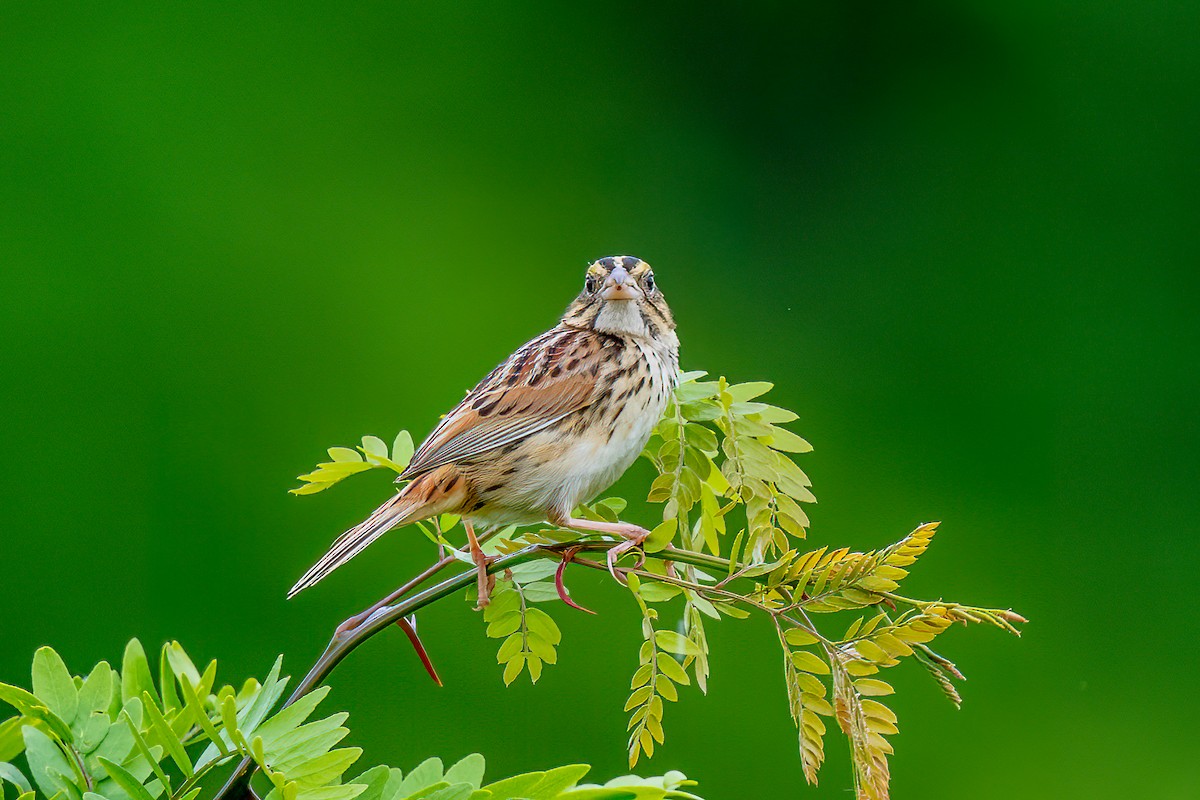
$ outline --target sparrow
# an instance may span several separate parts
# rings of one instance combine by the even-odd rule
[[[477,531],[546,522],[572,530],[616,535],[624,541],[608,551],[610,571],[621,554],[641,544],[650,532],[632,523],[588,520],[572,514],[612,485],[640,455],[679,380],[677,327],[649,264],[633,256],[610,256],[587,266],[583,290],[567,309],[556,326],[526,343],[484,378],[428,435],[396,482],[407,484],[362,522],[344,533],[289,591],[289,598],[323,579],[391,529],[443,514],[459,515],[466,530],[469,552],[478,572],[479,606],[486,606],[492,581],[486,573],[490,560],[480,548]]]

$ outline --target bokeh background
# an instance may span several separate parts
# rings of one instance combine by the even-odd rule
[[[221,658],[228,679],[262,672],[279,651],[302,673],[334,624],[428,562],[430,547],[416,534],[392,535],[319,588],[287,603],[282,594],[334,536],[391,491],[381,474],[305,499],[284,492],[329,446],[409,427],[419,435],[497,361],[553,321],[580,286],[587,260],[628,252],[650,260],[678,316],[686,367],[778,382],[777,401],[796,408],[816,451],[801,460],[815,481],[814,544],[884,545],[926,519],[943,519],[941,535],[908,584],[912,592],[1017,608],[1033,620],[1020,641],[989,629],[950,632],[940,647],[968,672],[963,710],[954,711],[917,667],[900,671],[894,795],[912,798],[1194,798],[1197,555],[1197,322],[1200,6],[1186,3],[915,3],[419,4],[5,4],[0,12],[0,627],[0,675],[23,682],[32,649],[53,642],[76,670],[119,654],[125,638],[181,639],[198,658]],[[433,688],[400,635],[377,637],[335,673],[332,706],[347,707],[366,764],[485,752],[492,776],[583,760],[601,777],[625,773],[623,701],[639,638],[636,608],[598,574],[573,575],[574,590],[600,617],[557,611],[565,635],[559,666],[506,690],[480,622],[464,603],[447,602],[425,614],[421,630],[448,685]],[[835,737],[819,789],[804,789],[772,635],[762,623],[716,625],[710,696],[691,692],[668,711],[668,744],[643,770],[683,769],[710,799],[848,796],[847,756]],[[643,464],[621,486],[638,494],[648,474]]]

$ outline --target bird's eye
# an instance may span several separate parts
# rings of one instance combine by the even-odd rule
[[[656,286],[654,278],[652,274],[647,274],[642,281],[646,292],[650,293],[655,290]]]
[[[597,277],[593,275],[587,275],[585,282],[585,292],[592,293],[596,292],[599,286],[599,281]]]

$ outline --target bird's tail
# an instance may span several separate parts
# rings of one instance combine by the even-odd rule
[[[402,491],[378,507],[368,518],[339,537],[324,556],[306,572],[287,594],[288,599],[322,580],[332,572],[352,559],[374,541],[392,528],[442,513],[458,505],[465,494],[465,484],[457,470],[450,464],[416,479]]]

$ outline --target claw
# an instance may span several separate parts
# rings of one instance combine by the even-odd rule
[[[615,580],[624,585],[627,582],[619,576],[616,570],[616,563],[620,556],[637,545],[633,541],[628,540],[615,546],[608,551],[606,559],[609,572]]]
[[[636,570],[645,565],[646,556],[644,550],[640,549],[650,532],[631,526],[640,533],[635,535],[623,534],[626,540],[609,549],[607,556],[607,563],[610,574],[620,583],[626,583],[618,575],[616,571],[616,563],[620,556],[634,548],[638,548],[639,559],[635,566]]]
[[[490,604],[490,596],[495,584],[495,577],[487,572],[489,566],[494,559],[490,557],[483,557],[477,564],[477,593],[478,597],[476,607],[476,611],[482,610]]]
[[[444,686],[427,652],[416,631],[416,616],[413,614],[406,618],[402,617],[396,623],[405,633],[430,677],[439,687]]]
[[[563,575],[566,565],[573,559],[579,548],[571,548],[563,553],[562,560],[555,573],[555,586],[560,599],[569,606],[589,614],[595,614],[597,613],[580,605],[571,599],[566,589],[563,579]]]

